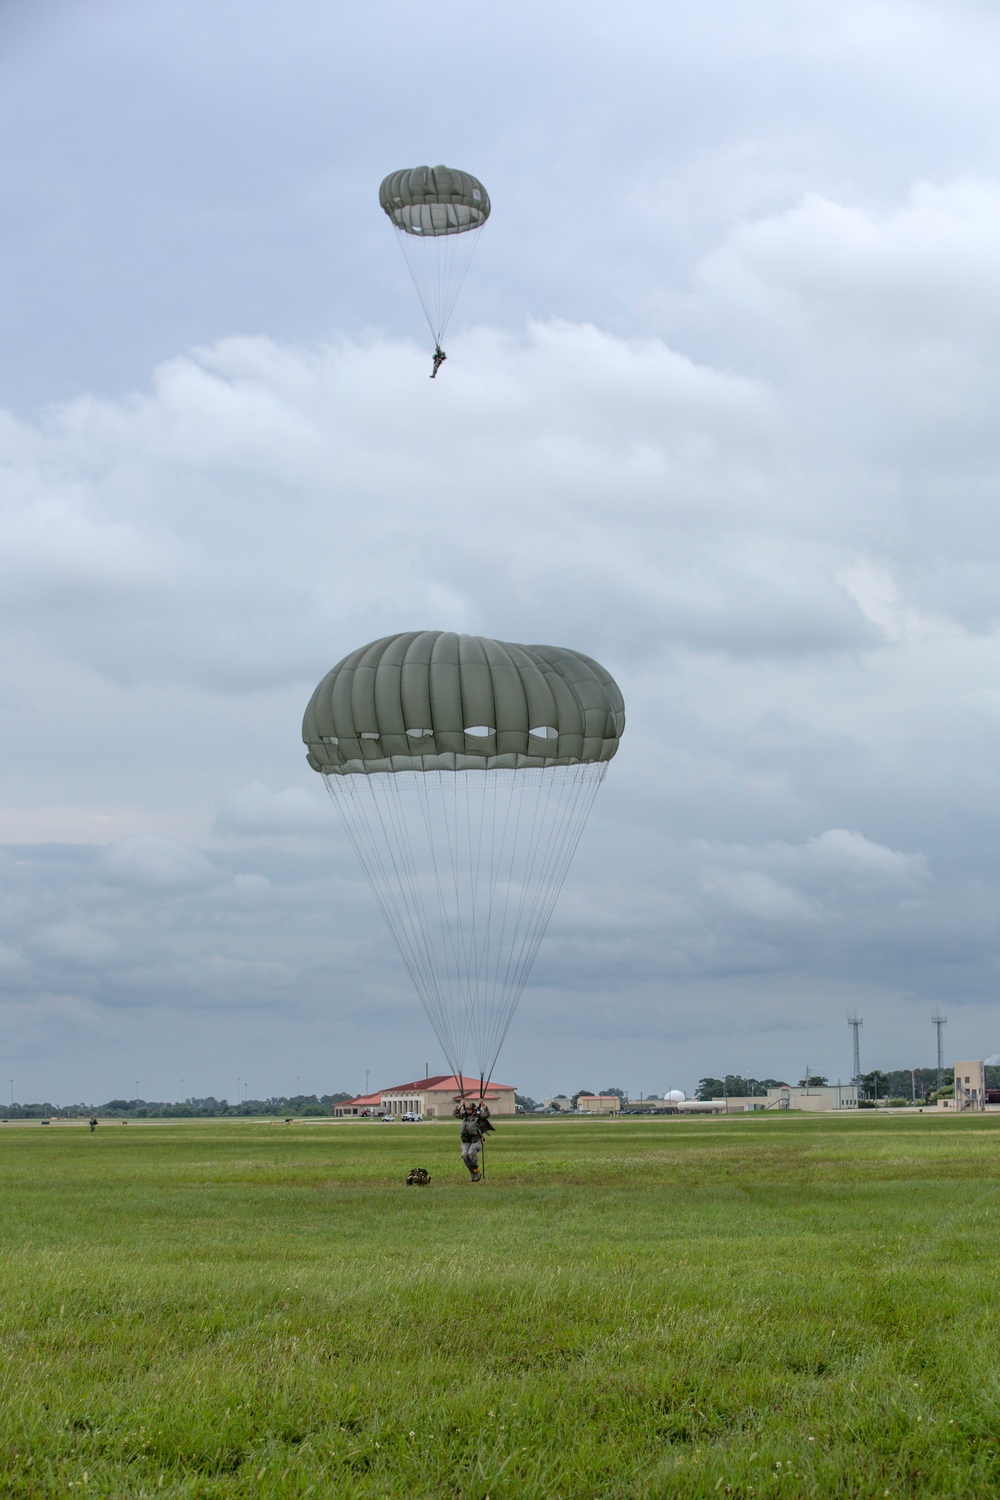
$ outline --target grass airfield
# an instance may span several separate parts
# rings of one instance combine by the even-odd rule
[[[1000,1117],[873,1116],[847,1119],[797,1115],[620,1121],[501,1120],[487,1147],[487,1182],[469,1186],[453,1122],[413,1126],[305,1121],[186,1122],[0,1127],[2,1212],[0,1492],[4,1497],[455,1497],[461,1500],[645,1500],[655,1497],[994,1497],[1000,1490]],[[432,1171],[430,1188],[406,1188],[405,1173],[416,1164]]]

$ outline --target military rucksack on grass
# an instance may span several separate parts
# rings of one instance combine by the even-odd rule
[[[414,1167],[410,1172],[406,1180],[408,1186],[413,1185],[425,1186],[429,1185],[431,1178],[429,1172],[425,1169],[421,1167]]]

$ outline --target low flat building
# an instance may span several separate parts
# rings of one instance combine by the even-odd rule
[[[785,1086],[775,1089],[769,1089],[767,1102],[775,1101],[778,1107],[792,1109],[819,1112],[837,1111],[858,1108],[858,1090],[855,1084],[843,1085],[839,1084],[820,1086]]]
[[[564,1095],[560,1095],[547,1098],[543,1101],[544,1107],[551,1110],[558,1110],[562,1112],[571,1112],[573,1107],[571,1099]]]
[[[580,1113],[600,1115],[614,1115],[621,1112],[621,1099],[616,1095],[591,1095],[581,1094],[577,1100],[577,1109]]]
[[[342,1118],[370,1116],[374,1114],[381,1114],[381,1091],[341,1102],[334,1105],[333,1110],[334,1117]]]

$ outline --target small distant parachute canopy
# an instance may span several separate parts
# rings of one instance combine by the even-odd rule
[[[523,645],[446,632],[408,632],[380,639],[349,654],[320,682],[306,710],[302,731],[310,766],[321,773],[453,1072],[460,1077],[470,1050],[480,1078],[489,1080],[598,790],[624,730],[623,696],[609,673],[591,658],[567,648]]]
[[[433,167],[424,166],[392,172],[383,180],[378,194],[381,207],[400,234],[400,243],[438,350],[478,241],[478,232],[491,213],[490,199],[483,184],[470,174],[440,165]]]
[[[435,236],[455,235],[479,228],[489,216],[491,207],[488,195],[482,183],[470,174],[440,165],[432,168],[424,166],[390,173],[382,182],[379,193],[380,204],[395,226],[409,235]]]

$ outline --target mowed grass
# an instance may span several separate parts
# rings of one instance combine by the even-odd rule
[[[73,1495],[120,1497],[456,1497],[460,1500],[637,1500],[681,1495],[994,1497],[1000,1490],[1000,1118],[872,1117],[839,1120],[796,1115],[635,1121],[502,1121],[490,1142],[487,1183],[471,1187],[460,1164],[455,1124],[199,1122],[99,1126],[0,1126],[2,1217],[0,1494],[6,1497]],[[434,1181],[425,1191],[403,1185],[410,1166],[427,1165]]]

